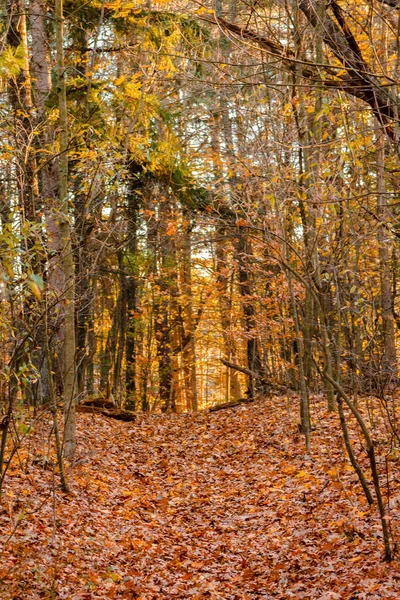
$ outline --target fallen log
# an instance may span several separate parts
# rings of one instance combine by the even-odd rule
[[[132,422],[136,420],[136,415],[134,412],[116,408],[104,408],[96,406],[83,404],[76,407],[76,411],[82,413],[102,414],[104,416],[118,420],[126,422]]]
[[[132,422],[136,420],[136,415],[134,412],[120,409],[113,408],[115,409],[104,409],[103,414],[108,417],[127,422]]]
[[[81,406],[85,406],[99,408],[111,409],[115,408],[115,404],[113,400],[109,398],[105,397],[97,396],[99,397],[85,399],[80,405]]]
[[[214,406],[210,407],[210,411],[215,412],[213,411],[218,411],[223,409],[235,407],[244,404],[250,403],[255,401],[255,399],[253,398],[240,398],[240,399],[227,402],[214,405]]]

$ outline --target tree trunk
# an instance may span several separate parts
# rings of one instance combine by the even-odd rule
[[[383,341],[383,361],[382,359],[383,380],[381,384],[387,383],[392,376],[397,376],[397,361],[395,341],[395,332],[393,316],[393,296],[391,282],[391,263],[390,259],[391,249],[391,245],[390,235],[386,226],[388,222],[388,210],[385,181],[385,137],[378,125],[376,128],[376,147],[377,155],[376,164],[378,207],[377,213],[379,218],[378,231],[379,256],[380,268],[381,302],[382,333]]]
[[[193,312],[192,268],[192,262],[190,238],[190,231],[187,231],[187,222],[183,236],[183,242],[181,268],[182,276],[183,310],[185,325],[185,331],[190,337],[189,342],[182,348],[182,365],[184,377],[184,382],[186,405],[186,409],[195,411],[198,410],[197,378],[196,371],[196,353],[195,322]]]
[[[59,133],[60,152],[58,168],[59,172],[60,230],[61,234],[64,280],[64,300],[65,304],[64,323],[64,456],[69,460],[73,459],[76,449],[75,406],[75,384],[76,374],[75,363],[76,351],[75,328],[75,269],[71,238],[69,215],[68,186],[68,120],[66,94],[66,84],[65,77],[66,73],[64,61],[63,0],[56,0],[55,25],[56,29],[57,83],[59,110]]]
[[[42,0],[30,0],[29,6],[30,28],[32,43],[32,68],[34,76],[34,82],[33,91],[35,100],[35,104],[40,118],[44,117],[45,108],[45,104],[51,89],[50,68],[50,64],[48,48],[48,39],[45,20],[46,14],[45,2]]]
[[[257,327],[257,316],[250,275],[250,267],[252,256],[252,250],[250,242],[244,232],[239,234],[237,242],[238,277],[242,303],[247,341],[247,357],[248,369],[259,376],[256,380],[252,379],[250,382],[249,391],[250,396],[253,397],[256,392],[262,391],[263,387],[262,383],[263,379],[262,375],[263,371],[261,358],[260,354]]]
[[[224,354],[227,360],[236,363],[237,361],[237,354],[236,345],[232,336],[232,299],[229,288],[229,274],[228,257],[225,249],[223,240],[217,239],[216,246],[216,265],[218,292],[218,300],[223,342]],[[226,397],[227,401],[236,400],[241,396],[240,382],[237,372],[227,367],[226,374]],[[226,230],[221,226],[217,231],[218,238],[223,237]]]
[[[127,408],[135,408],[137,403],[136,364],[136,355],[137,351],[136,344],[137,307],[138,293],[138,268],[137,264],[138,256],[138,241],[137,237],[138,221],[138,213],[141,202],[139,193],[143,185],[142,178],[143,175],[141,167],[132,161],[130,164],[130,172],[129,189],[127,203],[128,235],[127,246],[126,287],[127,309],[128,318],[127,323],[125,356],[126,358],[126,372],[125,376],[127,399]],[[148,410],[147,402],[142,403],[142,410]]]

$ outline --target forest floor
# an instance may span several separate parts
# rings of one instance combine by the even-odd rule
[[[7,475],[0,518],[0,596],[3,600],[66,599],[70,600],[131,599],[219,599],[232,600],[263,599],[400,599],[400,565],[397,559],[390,564],[382,563],[382,537],[376,506],[369,510],[355,475],[344,455],[337,415],[326,412],[323,399],[314,399],[315,430],[312,439],[312,458],[305,456],[303,441],[296,426],[297,400],[293,397],[290,415],[288,411],[288,398],[274,397],[258,402],[216,412],[180,415],[139,415],[136,423],[123,423],[97,415],[84,414],[78,416],[79,446],[76,465],[67,469],[72,491],[67,495],[60,491],[56,474],[44,459],[46,450],[40,425],[20,452]],[[391,489],[391,526],[394,533],[400,518],[400,471],[393,451],[388,462],[381,458],[379,466],[381,473],[390,462],[390,473],[386,479]],[[361,439],[353,433],[355,448],[361,457]],[[379,452],[385,451],[382,436]]]

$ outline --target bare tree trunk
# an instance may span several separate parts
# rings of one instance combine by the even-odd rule
[[[127,301],[127,293],[126,276],[123,269],[123,256],[122,252],[118,252],[118,261],[120,273],[119,281],[120,289],[120,294],[118,316],[118,336],[115,351],[115,355],[113,377],[112,393],[118,406],[122,406],[124,395],[122,388],[123,383],[122,368],[126,345],[126,336],[128,320]]]
[[[48,286],[59,300],[59,304],[54,308],[49,318],[49,328],[52,332],[50,345],[53,355],[62,354],[63,334],[62,328],[63,310],[62,299],[64,287],[64,276],[60,258],[62,247],[60,229],[58,221],[58,177],[56,161],[49,162],[49,152],[53,151],[51,147],[53,125],[46,122],[46,102],[51,92],[51,69],[49,53],[49,43],[46,25],[46,5],[44,0],[30,0],[29,5],[30,32],[31,38],[31,66],[33,74],[32,93],[37,114],[36,125],[39,134],[36,138],[36,155],[38,166],[38,185],[45,218],[47,237],[48,265],[46,274]],[[49,387],[49,375],[43,349],[44,343],[39,343],[33,360],[42,365],[39,369],[41,377],[38,383],[41,389],[40,396],[42,401],[48,401],[51,395]],[[44,340],[44,333],[42,325],[38,325],[38,338]],[[53,366],[58,372],[58,379],[60,382],[60,374],[57,361],[53,361]]]
[[[388,220],[388,210],[385,181],[385,136],[378,125],[376,127],[376,147],[377,155],[376,164],[377,184],[378,206],[378,215],[380,222],[378,226],[379,259],[380,263],[381,299],[382,334],[383,336],[383,358],[384,384],[392,376],[397,375],[397,361],[395,341],[395,332],[393,316],[393,296],[391,282],[391,263],[390,258],[391,244],[390,235],[386,227]]]
[[[168,236],[164,235],[165,231],[165,227],[159,228],[159,241],[158,245],[159,261],[159,267],[156,279],[157,288],[156,292],[155,315],[155,336],[157,343],[158,366],[159,376],[159,392],[161,405],[163,412],[176,412],[176,403],[173,373],[173,364],[171,330],[171,325],[172,321],[171,317],[169,291],[172,265],[172,261],[175,262],[172,255],[172,241]],[[169,222],[170,208],[166,197],[164,207],[161,209],[163,214],[163,221]]]
[[[161,406],[163,412],[175,412],[176,408],[175,396],[173,382],[173,362],[171,352],[171,334],[169,320],[169,301],[161,285],[156,292],[157,296],[154,307],[155,319],[155,336],[157,344],[159,384],[159,394]]]
[[[158,383],[161,408],[163,412],[175,412],[176,406],[173,371],[173,359],[171,343],[170,283],[175,264],[171,236],[166,235],[166,230],[172,217],[169,195],[167,191],[163,194],[158,184],[154,181],[150,181],[146,187],[147,194],[149,201],[147,208],[153,207],[158,209],[151,211],[152,215],[147,221],[147,244],[151,259],[150,271],[153,281],[153,317],[158,367]],[[157,213],[163,216],[158,218]],[[156,196],[158,204],[156,208]]]
[[[46,13],[45,2],[42,0],[30,0],[29,7],[30,27],[32,42],[32,67],[35,79],[33,91],[34,90],[35,105],[38,110],[39,117],[43,117],[45,109],[45,104],[51,88],[50,69],[50,64],[48,50],[48,39],[45,18]]]
[[[75,310],[76,322],[76,381],[77,379],[76,392],[77,398],[81,399],[85,393],[86,373],[90,358],[88,347],[89,330],[93,308],[94,299],[92,286],[93,284],[90,271],[91,261],[89,246],[89,242],[90,228],[85,218],[84,204],[85,198],[83,194],[77,194],[75,202],[75,227],[76,241],[74,254],[76,275],[75,280],[76,312]]]
[[[136,407],[137,402],[136,363],[137,350],[136,346],[137,336],[137,314],[136,314],[138,295],[138,269],[137,265],[138,243],[137,235],[138,221],[138,211],[141,203],[139,194],[143,184],[140,178],[142,171],[141,167],[132,162],[130,165],[130,176],[127,208],[128,230],[126,292],[128,320],[127,321],[125,354],[126,362],[126,372],[125,376],[127,397],[127,406],[131,408]],[[148,410],[149,406],[145,402],[142,406],[142,410]]]
[[[68,120],[66,94],[65,67],[64,61],[63,0],[56,0],[56,44],[58,87],[60,141],[59,174],[60,229],[61,235],[64,278],[64,298],[65,302],[64,325],[64,456],[69,460],[73,459],[76,449],[75,406],[75,380],[76,376],[75,361],[76,351],[75,328],[75,269],[70,230],[68,192]]]
[[[185,394],[186,402],[186,408],[194,411],[198,410],[197,378],[196,371],[196,350],[195,325],[193,311],[192,269],[192,262],[190,238],[190,231],[185,230],[184,235],[182,253],[182,281],[183,303],[184,304],[183,311],[185,318],[185,330],[190,337],[189,341],[184,347],[182,351],[182,364],[184,375]]]
[[[109,395],[111,388],[115,386],[111,384],[115,377],[116,359],[122,311],[124,308],[124,290],[122,285],[119,290],[119,294],[112,315],[111,326],[108,332],[105,347],[101,357],[100,378],[100,388],[102,392]]]
[[[258,375],[257,379],[250,379],[249,393],[252,398],[256,392],[263,390],[263,371],[258,339],[256,310],[250,276],[250,266],[252,254],[252,250],[250,242],[247,237],[244,231],[238,236],[237,247],[238,273],[239,284],[242,300],[242,304],[247,341],[247,355],[248,369]]]
[[[218,297],[220,317],[224,347],[224,353],[227,360],[236,363],[237,361],[237,355],[236,346],[232,337],[232,301],[229,289],[227,257],[224,246],[224,242],[218,239],[216,245],[216,264],[218,291],[219,293]],[[227,367],[226,376],[226,400],[228,401],[237,399],[241,396],[241,392],[239,378],[237,372]],[[218,237],[223,236],[225,229],[220,227],[217,232]]]
[[[320,138],[320,127],[315,117],[316,112],[321,103],[321,98],[317,95],[314,117],[310,124],[305,108],[304,97],[302,94],[299,105],[293,108],[299,140],[299,180],[300,196],[299,201],[300,215],[303,227],[303,235],[307,261],[306,266],[311,287],[315,282],[321,293],[319,258],[316,231],[316,208],[319,178],[318,154],[319,150],[318,146],[313,148],[315,138]],[[312,341],[314,330],[314,324],[318,310],[315,305],[315,299],[307,288],[303,323],[304,333],[304,369],[309,387],[311,383],[312,363]],[[328,378],[325,381],[329,410],[334,410],[335,406],[334,390]],[[302,55],[301,37],[297,21],[300,13],[296,10],[295,16],[296,20],[296,30],[295,41],[297,52]],[[294,77],[294,93],[299,80],[300,68]],[[318,43],[317,53],[321,53],[321,47]],[[329,362],[328,369],[332,368],[333,363]],[[312,191],[312,182],[315,186]],[[333,378],[333,372],[329,373]]]
[[[300,408],[301,430],[305,437],[306,449],[309,453],[310,449],[310,438],[311,426],[308,389],[304,368],[304,338],[301,333],[295,296],[294,295],[292,280],[292,273],[287,270],[287,277],[295,329],[297,353],[299,376],[300,398]],[[290,254],[286,238],[287,234],[287,225],[285,221],[284,227],[285,243],[285,252],[286,260],[290,263]]]

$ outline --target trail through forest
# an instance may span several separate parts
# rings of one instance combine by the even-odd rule
[[[69,469],[71,494],[62,494],[40,431],[31,446],[14,459],[7,478],[0,527],[2,547],[0,596],[5,600],[55,598],[77,600],[116,598],[151,600],[175,598],[240,600],[277,598],[356,599],[400,598],[400,571],[397,559],[389,565],[382,562],[381,530],[376,507],[369,510],[353,470],[344,457],[337,414],[327,413],[323,399],[314,399],[314,412],[318,417],[312,439],[313,459],[304,456],[303,440],[287,408],[292,403],[292,415],[297,414],[297,398],[276,397],[222,411],[180,415],[138,415],[137,423],[122,423],[97,415],[78,415],[79,451],[73,472]],[[389,483],[391,491],[391,525],[394,532],[400,513],[397,507],[399,484],[395,475]],[[361,447],[356,433],[352,436],[359,455]]]

